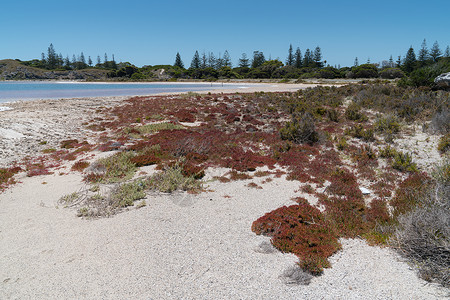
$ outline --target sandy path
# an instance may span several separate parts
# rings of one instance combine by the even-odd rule
[[[57,200],[63,195],[79,190],[82,186],[80,174],[58,175],[61,170],[52,175],[20,179],[21,183],[0,194],[0,299],[436,299],[445,298],[445,290],[419,279],[412,268],[398,258],[391,250],[368,246],[361,240],[343,240],[344,249],[331,258],[333,268],[325,270],[323,275],[313,279],[309,286],[286,285],[279,277],[285,269],[295,264],[296,256],[277,252],[266,254],[255,251],[259,244],[268,239],[253,234],[250,229],[252,222],[264,214],[283,205],[293,204],[290,198],[297,194],[298,184],[281,178],[262,184],[260,178],[252,181],[262,186],[262,190],[245,187],[249,180],[223,184],[216,182],[207,182],[211,191],[194,196],[184,193],[172,195],[149,195],[146,200],[147,206],[138,210],[132,209],[110,218],[91,220],[76,218],[74,210],[58,207]],[[18,103],[12,111],[5,111],[9,117],[0,119],[5,125],[7,120],[13,124],[22,124],[31,120],[42,120],[52,130],[42,130],[41,134],[52,143],[64,138],[67,132],[84,137],[87,133],[76,127],[85,119],[83,110],[88,118],[95,107],[119,104],[118,99],[72,99],[62,101]],[[35,149],[29,143],[39,141],[42,137],[30,131],[30,136],[11,138],[16,157]],[[2,143],[0,149],[4,149],[9,143]]]

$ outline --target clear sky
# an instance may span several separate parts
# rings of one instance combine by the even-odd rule
[[[50,42],[54,45],[56,52],[71,58],[73,54],[79,55],[82,51],[95,62],[97,55],[114,54],[117,61],[128,61],[138,66],[162,64],[173,64],[176,53],[180,52],[184,64],[188,66],[196,49],[200,53],[211,51],[217,56],[227,49],[235,65],[244,51],[250,57],[254,50],[262,51],[267,58],[279,58],[284,62],[290,44],[301,49],[303,54],[306,48],[313,49],[320,45],[325,60],[332,65],[351,66],[356,56],[362,64],[370,57],[372,63],[405,54],[411,44],[417,53],[425,37],[429,49],[436,40],[443,51],[450,43],[450,0],[406,1],[386,0],[370,1],[358,0],[323,1],[301,0],[293,1],[239,0],[206,1],[134,0],[79,0],[75,1],[59,0],[2,0],[0,4],[0,59],[15,58],[26,60],[40,57],[42,52],[46,53]]]

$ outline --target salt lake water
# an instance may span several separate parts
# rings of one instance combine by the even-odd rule
[[[23,100],[50,99],[72,98],[91,97],[122,96],[147,95],[162,93],[172,93],[194,91],[206,91],[215,89],[240,88],[245,88],[246,85],[221,83],[95,83],[73,82],[57,82],[15,81],[5,81],[0,83],[0,103]]]

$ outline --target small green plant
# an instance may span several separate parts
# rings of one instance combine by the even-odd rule
[[[187,177],[183,175],[183,167],[182,162],[178,162],[171,166],[166,167],[163,171],[156,174],[152,176],[148,179],[148,188],[151,189],[166,193],[170,193],[176,190],[181,190],[185,191],[192,190],[196,190],[200,189],[202,185],[199,181],[195,180],[194,176]]]
[[[448,133],[440,138],[437,149],[442,153],[444,153],[450,150],[450,133]]]
[[[145,191],[146,187],[146,182],[143,180],[136,180],[129,183],[122,183],[116,186],[111,192],[109,197],[109,201],[112,207],[124,208],[125,207],[134,205],[134,201],[144,198],[146,195]]]
[[[377,119],[374,126],[376,131],[384,133],[397,134],[400,130],[400,125],[397,119],[394,115],[389,114],[385,116],[377,118]]]
[[[412,157],[409,153],[405,153],[398,151],[395,155],[392,162],[392,166],[393,168],[403,172],[417,172],[418,170],[417,165],[412,161]]]
[[[345,115],[347,119],[353,121],[357,121],[361,122],[367,120],[367,117],[365,116],[361,113],[361,109],[359,105],[353,102],[346,108]]]
[[[309,143],[311,144],[316,142],[320,139],[318,133],[316,130],[314,117],[309,113],[304,113],[299,117],[294,117],[291,121],[287,122],[283,128],[281,128],[280,133],[281,139],[285,140],[289,140],[299,144],[304,143]]]
[[[337,149],[341,151],[346,149],[348,146],[347,139],[344,137],[340,137],[338,141],[336,147],[337,145]]]
[[[131,162],[131,158],[135,155],[130,152],[119,152],[109,157],[103,158],[99,160],[93,164],[91,170],[95,172],[86,174],[85,180],[92,182],[110,183],[121,182],[128,180],[132,178],[136,170],[136,166]]]
[[[59,200],[59,202],[63,204],[70,205],[74,203],[79,197],[79,194],[76,192],[70,194],[62,196]]]

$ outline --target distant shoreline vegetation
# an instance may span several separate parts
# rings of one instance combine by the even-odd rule
[[[292,43],[289,47],[287,56],[284,62],[279,59],[267,59],[262,51],[254,51],[250,59],[246,53],[242,53],[237,66],[233,66],[231,57],[227,50],[216,57],[213,52],[204,53],[195,52],[189,67],[186,67],[179,53],[175,55],[174,65],[159,65],[138,67],[128,62],[116,62],[113,54],[110,60],[107,54],[103,54],[103,60],[98,54],[95,65],[90,56],[86,57],[82,51],[79,55],[73,55],[71,60],[68,55],[64,58],[61,54],[57,54],[52,43],[47,50],[47,54],[42,53],[41,58],[28,61],[15,60],[21,65],[32,68],[32,70],[20,70],[14,73],[17,68],[10,68],[9,73],[1,68],[6,65],[0,61],[0,79],[71,79],[94,80],[133,81],[176,81],[180,79],[190,80],[196,79],[211,81],[222,79],[274,79],[290,81],[313,78],[334,79],[345,78],[349,79],[366,78],[400,79],[399,84],[406,86],[423,86],[434,87],[434,78],[443,73],[450,72],[450,49],[448,45],[443,52],[436,41],[429,50],[425,38],[417,55],[411,45],[404,56],[398,56],[395,62],[392,57],[379,63],[371,63],[369,58],[365,64],[360,64],[357,56],[352,67],[330,66],[323,57],[321,48],[317,46],[312,50],[308,48],[303,54],[299,46],[294,50]]]

